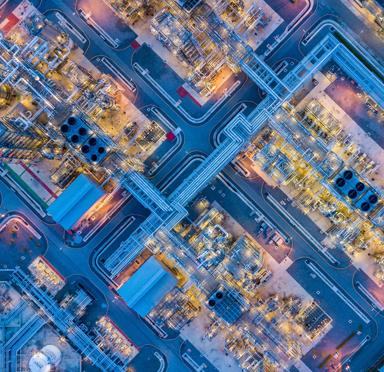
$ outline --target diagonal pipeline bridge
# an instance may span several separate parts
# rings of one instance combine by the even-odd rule
[[[172,194],[166,197],[149,181],[142,175],[136,172],[127,172],[122,179],[122,184],[138,201],[151,211],[150,215],[107,259],[104,264],[108,276],[113,280],[143,251],[147,243],[160,229],[164,232],[168,232],[187,215],[185,206],[196,197],[219,172],[248,144],[250,139],[256,135],[266,121],[279,110],[283,102],[287,101],[302,84],[315,72],[332,57],[340,56],[344,47],[333,35],[329,34],[287,75],[282,80],[252,51],[244,55],[232,54],[238,56],[237,62],[245,73],[260,87],[266,92],[266,97],[247,117],[242,113],[238,114],[224,129],[225,139],[175,190]]]

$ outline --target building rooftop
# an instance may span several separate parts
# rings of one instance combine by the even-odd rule
[[[96,203],[104,193],[99,187],[86,176],[84,174],[80,174],[69,186],[50,206],[47,211],[52,218],[66,230],[68,230],[72,228],[86,211]]]
[[[135,272],[132,276],[118,291],[119,295],[125,300],[129,307],[136,311],[140,316],[145,317],[176,284],[178,280],[169,272],[152,256]]]

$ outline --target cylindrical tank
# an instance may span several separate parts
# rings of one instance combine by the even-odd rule
[[[57,346],[53,345],[45,345],[41,350],[42,353],[46,355],[50,364],[55,366],[57,367],[61,361],[62,355],[60,350]]]

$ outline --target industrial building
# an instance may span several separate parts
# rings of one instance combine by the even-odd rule
[[[384,336],[374,328],[383,329],[384,320],[374,315],[384,311],[381,287],[384,280],[384,188],[381,150],[366,148],[373,135],[352,129],[352,121],[325,99],[327,87],[343,80],[344,90],[335,90],[338,96],[362,104],[363,125],[384,124],[384,73],[364,48],[323,13],[339,0],[324,0],[327,9],[302,1],[287,1],[285,6],[266,0],[118,0],[66,2],[53,0],[56,10],[50,9],[50,2],[22,0],[12,13],[0,15],[0,159],[3,163],[1,191],[0,245],[6,253],[1,264],[0,301],[0,371],[85,371],[120,372],[131,370],[176,370],[268,372],[327,369],[364,370],[367,357],[380,352]],[[331,10],[352,25],[359,20],[347,8]],[[308,17],[326,22],[304,30]],[[363,38],[380,56],[373,38]],[[23,213],[31,219],[16,219],[11,213]],[[273,63],[277,45],[281,62]],[[12,1],[0,8],[8,11]]]
[[[140,316],[145,317],[161,300],[166,294],[176,286],[177,280],[171,273],[161,265],[153,255],[118,289],[118,293],[128,306],[138,313]]]
[[[60,195],[49,207],[47,211],[54,221],[62,226],[66,230],[71,230],[74,226],[81,218],[104,194],[103,190],[99,187],[87,176],[81,173]]]

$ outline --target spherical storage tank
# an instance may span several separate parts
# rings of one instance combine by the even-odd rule
[[[51,365],[58,366],[61,360],[61,352],[59,348],[57,346],[53,345],[45,345],[41,350],[41,352],[47,356],[48,360]]]
[[[61,361],[62,356],[61,352],[57,346],[53,345],[46,345],[38,352],[34,354],[31,358],[29,362],[29,368],[30,372],[48,372],[53,370],[52,366],[53,367],[57,367]]]
[[[30,372],[47,372],[51,371],[51,366],[46,355],[41,352],[36,352],[31,358],[29,362],[29,368]]]

